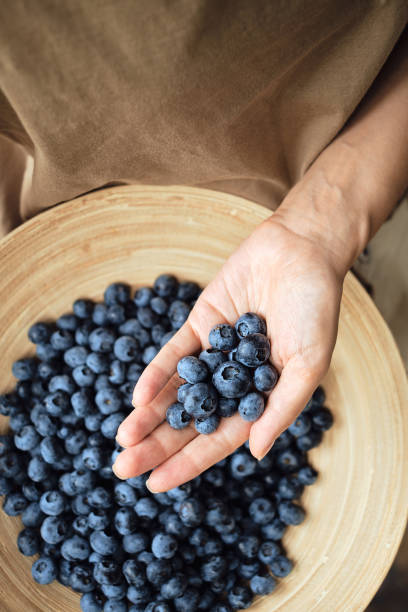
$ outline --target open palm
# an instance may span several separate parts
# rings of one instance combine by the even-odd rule
[[[155,468],[149,479],[149,487],[153,492],[163,491],[186,482],[229,454],[249,438],[251,453],[259,459],[266,453],[278,435],[289,426],[303,408],[328,368],[336,337],[343,277],[336,272],[327,249],[314,241],[291,231],[275,216],[259,226],[228,260],[214,279],[201,294],[187,321],[144,371],[135,388],[133,402],[136,407],[119,428],[117,440],[125,449],[117,458],[114,468],[119,477],[128,478]],[[249,311],[256,312],[266,319],[268,336],[271,342],[271,360],[281,374],[278,384],[269,396],[264,414],[254,423],[245,422],[238,414],[222,420],[217,431],[209,435],[198,434],[192,424],[182,430],[172,430],[165,420],[166,409],[176,398],[176,390],[181,382],[176,373],[177,362],[183,356],[197,353],[203,347],[208,348],[208,333],[213,326],[221,322],[234,323],[242,313]]]

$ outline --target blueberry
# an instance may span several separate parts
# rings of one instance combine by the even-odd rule
[[[307,451],[319,445],[322,439],[322,431],[310,430],[309,432],[297,438],[296,443],[297,448],[301,451]]]
[[[103,530],[99,530],[92,532],[89,538],[89,542],[92,550],[104,556],[109,555],[113,555],[118,551],[119,544],[116,538]]]
[[[133,300],[134,302],[137,306],[142,307],[148,306],[150,302],[154,295],[153,290],[149,287],[142,287],[135,291]]]
[[[187,413],[197,418],[201,417],[206,418],[212,414],[217,409],[217,394],[215,388],[210,384],[201,381],[200,383],[192,384],[190,388],[186,391],[184,401],[184,408]]]
[[[281,553],[281,549],[279,545],[275,541],[271,540],[267,540],[261,544],[258,554],[258,557],[260,561],[268,565]]]
[[[75,496],[71,501],[71,508],[74,514],[79,515],[87,515],[91,510],[86,493],[82,493]]]
[[[138,500],[135,505],[134,510],[139,517],[143,519],[153,520],[158,515],[159,511],[159,507],[157,503],[150,497],[143,497]]]
[[[26,426],[30,424],[30,419],[27,413],[20,412],[10,416],[9,423],[10,428],[13,432],[18,433]]]
[[[20,408],[20,401],[17,395],[13,393],[7,393],[0,396],[0,413],[4,416],[9,416],[14,413]]]
[[[115,342],[113,347],[114,353],[117,359],[123,362],[129,362],[134,360],[137,356],[140,349],[139,343],[136,339],[131,336],[120,336]]]
[[[120,391],[112,387],[107,387],[100,390],[96,394],[95,399],[95,403],[103,415],[109,415],[119,411],[122,406],[122,397]]]
[[[309,432],[311,425],[311,420],[307,413],[306,414],[302,413],[295,420],[288,428],[289,432],[296,438],[300,437]]]
[[[188,389],[190,389],[192,385],[189,383],[185,383],[181,385],[180,385],[177,390],[177,401],[183,404],[185,400],[185,396]]]
[[[68,532],[68,525],[66,521],[60,517],[48,516],[43,520],[41,527],[41,536],[44,541],[50,544],[54,545],[62,542],[65,538]]]
[[[127,598],[131,603],[138,604],[142,603],[147,604],[151,600],[152,594],[149,585],[146,584],[138,587],[134,585],[129,585],[127,592]]]
[[[107,324],[108,320],[108,309],[106,305],[104,304],[96,304],[94,307],[92,315],[92,320],[95,325],[102,326]]]
[[[36,456],[31,459],[28,465],[27,472],[29,478],[35,482],[41,482],[45,480],[49,477],[50,472],[49,465],[45,462],[43,458]]]
[[[52,331],[52,326],[46,323],[42,322],[37,322],[29,328],[28,333],[28,337],[31,342],[35,344],[44,344],[48,342],[50,338]]]
[[[260,564],[258,560],[251,560],[245,559],[240,562],[238,569],[238,575],[246,580],[249,580],[259,572],[261,568]]]
[[[299,498],[302,495],[304,487],[303,486],[296,476],[283,476],[279,482],[278,489],[278,493],[281,499],[286,499],[291,500]]]
[[[161,585],[160,591],[160,595],[163,599],[167,599],[172,600],[183,595],[188,585],[188,581],[186,575],[182,573],[177,573],[171,577],[163,583]]]
[[[110,516],[107,511],[101,508],[94,508],[89,512],[88,517],[88,522],[90,529],[96,531],[100,531],[106,529],[110,524]]]
[[[198,526],[202,522],[204,515],[204,510],[203,506],[199,500],[195,498],[189,498],[181,502],[179,512],[179,516],[182,522],[189,527],[193,527]]]
[[[44,405],[47,413],[51,416],[59,417],[69,409],[70,405],[70,400],[69,395],[64,391],[58,390],[49,394],[44,398]]]
[[[112,414],[104,419],[101,425],[101,431],[104,436],[109,439],[114,439],[116,436],[118,428],[121,423],[124,419],[126,415],[121,412],[117,412],[114,414]]]
[[[323,405],[326,399],[326,395],[324,390],[320,385],[314,392],[312,398],[317,404]]]
[[[199,358],[200,360],[205,362],[208,368],[211,372],[215,371],[217,367],[228,360],[227,354],[218,349],[210,348],[211,349],[204,350],[200,353]]]
[[[124,536],[122,542],[123,550],[130,554],[135,554],[147,552],[146,548],[148,545],[148,537],[143,533],[132,533]]]
[[[40,557],[33,563],[32,568],[32,576],[35,581],[40,584],[49,584],[55,580],[57,576],[57,569],[56,562],[50,557]]]
[[[107,584],[111,585],[118,584],[121,580],[121,570],[119,565],[114,560],[106,559],[98,562],[94,564],[93,572],[93,576],[95,580],[98,584]]]
[[[275,516],[275,508],[272,502],[266,498],[260,497],[252,501],[249,507],[248,511],[250,516],[255,523],[261,525],[265,525],[270,523]]]
[[[93,471],[98,470],[103,467],[105,458],[105,452],[100,448],[98,447],[84,448],[81,455],[84,466],[88,469]]]
[[[75,316],[81,319],[87,319],[92,316],[93,311],[94,307],[94,303],[88,299],[76,299],[73,304],[73,312]]]
[[[236,585],[227,593],[229,603],[235,609],[246,609],[251,605],[253,597],[250,590],[246,586]]]
[[[300,469],[297,476],[300,483],[304,485],[313,485],[316,480],[318,475],[317,471],[311,466],[307,465]]]
[[[15,361],[12,366],[12,372],[14,377],[18,379],[23,381],[28,380],[33,380],[36,374],[37,370],[37,361],[33,358],[26,358]]]
[[[277,451],[285,449],[289,447],[293,441],[293,437],[288,430],[285,430],[275,441],[275,442],[273,446],[274,451]]]
[[[89,535],[91,531],[91,527],[89,525],[88,516],[86,516],[80,515],[75,518],[72,523],[72,527],[75,533],[79,535],[80,536],[85,537]]]
[[[71,331],[75,331],[78,325],[78,320],[75,315],[71,313],[68,313],[61,316],[57,319],[56,324],[59,329]]]
[[[243,364],[236,362],[225,362],[216,368],[212,378],[213,383],[220,395],[226,398],[239,398],[244,396],[248,391],[251,385],[251,377],[250,372]]]
[[[112,284],[107,287],[104,293],[104,301],[108,306],[116,304],[125,304],[130,298],[130,287],[124,283],[117,282]]]
[[[26,556],[31,556],[38,553],[40,550],[40,539],[38,530],[30,528],[26,528],[19,532],[18,536],[17,541],[18,548],[21,553]]]
[[[249,559],[253,559],[257,558],[260,545],[260,542],[258,537],[254,535],[244,535],[239,538],[237,545],[239,552],[245,557]]]
[[[61,556],[70,561],[82,561],[87,559],[90,553],[90,547],[87,539],[77,535],[75,535],[70,538],[66,539],[63,543],[61,547]]]
[[[51,377],[48,384],[48,388],[51,394],[59,391],[64,392],[69,395],[75,392],[76,388],[75,382],[73,381],[72,377],[66,374],[56,374]]]
[[[180,329],[187,320],[191,310],[190,306],[186,303],[180,300],[174,300],[170,305],[168,312],[168,317],[170,321],[172,328],[176,330]]]
[[[137,311],[137,319],[143,328],[149,329],[153,328],[153,326],[159,322],[159,316],[148,306],[143,307],[139,307]]]
[[[286,525],[278,518],[274,518],[272,522],[268,524],[261,527],[262,533],[264,537],[271,540],[276,541],[280,540],[283,536],[286,529]]]
[[[37,344],[36,349],[36,354],[39,359],[44,362],[52,362],[60,357],[60,353],[58,350],[54,349],[51,344],[45,343],[47,344]]]
[[[150,301],[150,308],[157,314],[161,316],[165,314],[167,314],[166,313],[168,309],[168,304],[165,299],[159,296],[154,296]]]
[[[111,505],[112,497],[110,491],[109,491],[103,487],[99,486],[87,493],[88,504],[92,507],[99,508],[105,508]]]
[[[62,329],[58,329],[51,335],[50,342],[53,348],[59,351],[64,351],[70,348],[74,345],[74,338],[73,333],[67,330]]]
[[[254,313],[248,312],[243,315],[239,318],[235,324],[235,328],[237,333],[240,338],[244,338],[249,335],[257,333],[265,335],[266,333],[266,325],[265,320],[260,317]]]
[[[94,472],[84,469],[79,470],[74,470],[71,474],[71,479],[73,487],[77,493],[85,493],[92,489],[94,485],[95,481],[95,476]],[[94,488],[92,492],[96,492]],[[88,496],[88,503],[89,501],[89,494]]]
[[[190,301],[197,299],[201,291],[200,287],[197,283],[189,281],[184,281],[179,284],[177,291],[177,298],[181,300],[189,302]]]
[[[126,367],[125,363],[115,358],[110,364],[108,368],[108,376],[109,382],[115,385],[119,385],[124,383],[126,378]]]
[[[72,395],[70,400],[72,408],[74,412],[78,417],[83,418],[90,414],[93,408],[93,402],[91,401],[91,397],[88,390],[82,389],[77,391]]]
[[[201,434],[208,435],[216,431],[219,425],[220,420],[220,416],[217,414],[212,414],[207,417],[197,417],[194,422],[196,431]]]
[[[251,334],[240,340],[237,349],[235,359],[239,362],[248,367],[255,368],[265,363],[270,358],[270,343],[267,337],[262,334]]]
[[[179,360],[177,367],[177,371],[180,377],[184,379],[187,383],[194,384],[205,381],[208,377],[209,373],[208,369],[205,363],[196,357],[191,356],[186,356]]]
[[[270,568],[273,574],[278,577],[285,577],[290,573],[293,568],[293,564],[286,556],[282,555],[278,555],[270,564]]]
[[[237,346],[238,342],[238,338],[235,329],[231,325],[227,324],[218,324],[212,328],[209,334],[209,342],[212,348],[224,351],[231,351]]]
[[[88,354],[88,350],[83,346],[79,346],[77,345],[72,347],[64,352],[64,361],[69,367],[74,368],[85,364]]]
[[[128,507],[122,507],[117,510],[114,516],[114,525],[118,533],[122,535],[128,535],[136,531],[137,525],[138,524],[137,517],[133,510]]]
[[[135,363],[131,363],[128,367],[126,377],[128,381],[133,383],[134,384],[138,381],[143,371],[143,366],[140,364]]]
[[[241,417],[246,421],[252,422],[256,420],[263,414],[265,406],[265,402],[263,396],[257,392],[251,392],[246,395],[240,399],[238,410]]]
[[[276,464],[279,469],[283,472],[288,473],[296,472],[303,465],[304,461],[303,455],[296,450],[292,450],[290,447],[284,450],[277,453],[276,458]]]
[[[101,585],[101,590],[106,597],[107,597],[110,602],[115,602],[116,604],[120,601],[124,599],[126,596],[128,586],[123,580],[117,584],[111,585],[113,584],[105,584]]]
[[[323,407],[312,410],[312,422],[314,428],[321,431],[325,431],[331,428],[333,424],[333,417],[329,409]]]
[[[297,525],[304,521],[305,513],[303,509],[299,506],[295,504],[290,501],[281,501],[278,505],[278,512],[280,520],[287,525]]]
[[[202,579],[206,582],[212,582],[225,574],[227,570],[227,562],[223,556],[219,555],[211,555],[206,557],[201,567],[201,575]]]
[[[161,323],[156,323],[151,329],[151,339],[156,346],[157,344],[160,348],[160,343],[163,337],[167,332],[168,328],[164,325]]]
[[[101,374],[109,372],[110,362],[109,357],[104,353],[92,352],[88,354],[86,361],[86,366],[92,370],[96,374]]]
[[[23,451],[27,451],[31,450],[38,445],[41,439],[39,435],[35,429],[32,425],[26,425],[15,434],[14,439],[15,446],[19,449]]]
[[[230,462],[230,467],[231,473],[233,477],[239,479],[247,477],[251,475],[255,472],[256,468],[256,460],[245,452],[237,452],[232,455]]]
[[[109,353],[113,348],[116,338],[115,333],[111,330],[107,328],[102,327],[98,327],[92,331],[89,335],[89,344],[91,351],[96,352]]]
[[[259,595],[267,595],[273,591],[276,588],[277,584],[276,580],[270,575],[260,576],[261,575],[256,575],[251,578],[250,583],[250,587],[253,593]]]
[[[5,495],[11,492],[12,491],[14,487],[14,483],[9,479],[3,476],[0,476],[0,496]]]
[[[82,612],[102,612],[103,600],[101,594],[96,591],[85,593],[81,596],[80,605]]]
[[[152,551],[155,556],[160,559],[168,559],[172,558],[175,554],[177,549],[178,544],[176,539],[171,535],[160,533],[153,538],[152,543]]]
[[[143,351],[142,356],[142,360],[145,365],[147,365],[155,358],[159,351],[159,350],[155,345],[151,345],[146,347]]]
[[[125,601],[123,600],[118,601],[116,600],[108,599],[105,603],[103,608],[103,612],[128,612],[128,607]]]
[[[254,385],[257,390],[265,393],[271,391],[275,386],[278,380],[279,375],[275,367],[268,363],[266,363],[257,367],[254,372]]]
[[[51,490],[44,493],[41,497],[39,503],[40,508],[43,513],[50,516],[57,516],[61,514],[65,510],[66,506],[66,498],[60,491],[56,490]]]
[[[108,307],[107,312],[107,318],[109,322],[114,325],[119,325],[125,322],[126,316],[124,307],[118,304],[115,304]]]
[[[156,294],[161,297],[168,297],[173,295],[177,292],[178,286],[178,282],[175,276],[168,274],[162,274],[155,279],[153,286],[153,288]]]
[[[174,599],[173,602],[174,607],[177,612],[192,612],[197,609],[200,594],[198,590],[192,587],[187,587],[187,588],[182,595]]]

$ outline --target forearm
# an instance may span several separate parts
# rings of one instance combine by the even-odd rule
[[[372,236],[386,219],[408,186],[408,31],[407,27],[399,42],[370,91],[349,122],[335,140],[324,150],[310,167],[302,179],[290,192],[276,214],[276,221],[280,221],[302,235],[308,234],[327,245],[340,272],[346,272]]]

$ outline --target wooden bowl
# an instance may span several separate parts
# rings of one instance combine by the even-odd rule
[[[271,596],[259,599],[251,609],[258,611],[311,612],[357,611],[365,609],[390,567],[402,535],[406,520],[408,489],[406,476],[407,456],[407,386],[405,372],[392,336],[373,303],[355,279],[349,274],[345,283],[338,339],[330,370],[324,382],[328,397],[327,403],[335,414],[335,426],[325,435],[323,444],[310,453],[312,463],[319,471],[318,483],[306,490],[301,502],[307,510],[307,519],[301,527],[289,529],[285,541],[290,557],[296,562],[295,568]],[[14,360],[33,351],[25,335],[31,323],[37,320],[57,317],[70,309],[73,300],[80,296],[100,299],[107,283],[119,280],[128,281],[134,286],[151,282],[160,272],[169,271],[184,279],[193,279],[204,285],[210,281],[226,258],[255,227],[270,214],[268,210],[243,199],[218,192],[182,187],[125,186],[95,192],[42,213],[7,236],[0,245],[0,343],[2,359],[0,389],[4,391],[12,386],[11,365]],[[31,560],[17,552],[16,538],[21,526],[20,520],[0,513],[0,607],[3,612],[70,612],[79,610],[79,596],[56,583],[46,587],[35,585],[30,574]],[[7,431],[7,420],[3,418],[1,428]]]

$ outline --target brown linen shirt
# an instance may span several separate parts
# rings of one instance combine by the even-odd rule
[[[199,185],[242,195],[275,209],[290,188],[340,130],[369,89],[408,21],[407,0],[128,0],[3,0],[0,4],[0,235],[43,209],[105,185],[127,183]]]

